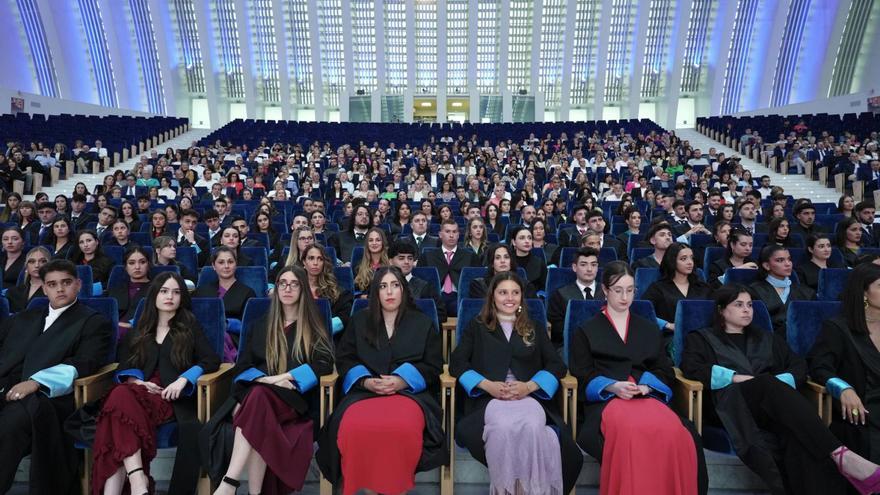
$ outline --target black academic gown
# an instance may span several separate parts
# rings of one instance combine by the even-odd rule
[[[670,388],[675,379],[671,360],[667,355],[664,343],[656,323],[630,312],[627,339],[625,344],[605,314],[600,312],[579,327],[571,336],[569,356],[569,371],[578,381],[578,398],[583,420],[579,428],[578,443],[585,451],[602,463],[604,440],[602,433],[602,412],[610,400],[620,400],[615,398],[599,402],[587,401],[584,391],[591,381],[602,376],[617,381],[627,380],[631,375],[638,383],[647,371]],[[698,485],[700,494],[708,491],[708,478],[701,440],[693,424],[685,418],[680,417],[682,424],[692,436],[698,463]],[[650,448],[650,443],[646,441],[646,448]]]
[[[193,346],[189,361],[183,368],[175,365],[172,359],[172,339],[168,335],[160,345],[153,338],[149,338],[143,362],[138,362],[133,355],[133,346],[140,333],[135,329],[128,332],[119,347],[119,369],[117,373],[120,379],[133,376],[147,381],[158,370],[160,385],[166,388],[194,366],[202,367],[202,373],[212,373],[218,370],[221,361],[200,325],[196,323],[194,328],[190,328],[193,341]],[[198,419],[197,395],[194,391],[196,384],[190,382],[177,400],[173,402],[174,418],[178,425],[177,452],[169,488],[169,494],[187,494],[193,492],[197,484],[199,472],[199,458],[193,454],[197,448],[198,435],[201,425]]]
[[[223,430],[232,431],[232,414],[236,405],[241,403],[254,387],[268,387],[282,400],[301,417],[313,420],[316,431],[320,425],[319,410],[319,387],[293,390],[273,385],[259,383],[255,381],[240,380],[233,383],[231,396],[221,406],[205,426],[200,437],[200,447],[202,451],[202,462],[212,481],[219,482],[227,470],[233,447],[232,435],[226,436]],[[248,370],[255,369],[266,375],[270,375],[266,354],[267,344],[268,317],[264,316],[250,325],[247,330],[247,340],[231,373],[234,379]],[[286,333],[288,368],[293,370],[303,365],[308,366],[319,381],[321,376],[332,374],[334,362],[332,350],[313,347],[310,351],[303,349],[303,354],[308,356],[307,363],[296,360],[291,350],[294,345],[297,330],[295,322]]]
[[[800,285],[810,288],[814,291],[818,291],[819,276],[821,268],[810,259],[805,261],[798,266],[795,270]],[[831,263],[830,260],[826,262],[828,268],[844,268],[844,266],[836,263]]]
[[[533,344],[527,346],[522,337],[514,331],[509,342],[500,326],[491,331],[481,322],[475,319],[467,326],[450,358],[449,373],[457,378],[467,371],[472,370],[489,380],[504,382],[509,370],[519,381],[527,382],[543,370],[559,380],[566,374],[566,368],[544,330],[536,329]],[[485,409],[493,398],[486,392],[477,397],[471,397],[466,394],[459,395],[464,399],[464,413],[456,424],[456,442],[468,449],[472,456],[480,462],[486,464],[485,445],[483,439]],[[570,492],[574,486],[583,463],[583,456],[570,433],[570,429],[562,419],[555,396],[547,400],[532,395],[541,404],[547,417],[547,424],[553,426],[559,434],[564,488],[564,493]]]
[[[105,290],[106,290],[108,283],[109,275],[114,265],[114,261],[105,255],[97,255],[89,262],[85,262],[81,259],[76,263],[81,265],[84,264],[91,266],[92,272],[93,282],[97,283],[100,282]],[[100,294],[93,294],[93,297],[100,297]]]
[[[14,287],[17,283],[20,273],[24,267],[26,260],[26,253],[22,252],[16,260],[10,265],[8,269],[6,267],[7,257],[6,253],[0,252],[0,271],[2,271],[2,286],[6,288]]]
[[[442,370],[442,354],[440,333],[428,317],[416,309],[407,309],[390,341],[382,328],[378,333],[378,347],[369,343],[366,338],[366,329],[372,325],[370,311],[361,311],[353,315],[337,348],[337,367],[339,374],[338,386],[341,386],[349,372],[355,373],[357,365],[365,367],[372,377],[390,374],[402,364],[408,363],[415,367],[426,382],[427,387],[424,391],[414,394],[407,391],[397,392],[413,399],[421,408],[425,415],[425,426],[422,455],[415,471],[419,472],[434,469],[446,463],[449,457],[446,435],[441,426],[442,413],[437,401],[440,374]],[[362,386],[363,379],[359,379],[342,398],[322,430],[318,441],[319,449],[316,455],[316,460],[325,478],[335,485],[341,480],[340,454],[337,444],[337,434],[344,414],[351,405],[361,400],[378,396]]]
[[[60,248],[54,251],[53,255],[53,259],[70,259],[71,256],[74,250],[74,246],[72,242],[68,242]]]
[[[31,299],[39,297],[45,297],[45,294],[41,286],[33,295],[34,296],[28,297],[30,290],[30,284],[24,284],[9,288],[5,296],[8,300],[10,308],[10,313],[16,313],[25,310]]]
[[[759,299],[763,301],[766,306],[770,316],[774,331],[778,335],[784,339],[786,337],[787,317],[787,311],[789,303],[794,300],[815,300],[815,294],[811,289],[792,282],[787,300],[783,302],[775,288],[769,284],[766,280],[758,280],[749,285],[749,289],[753,299]]]
[[[530,253],[523,257],[515,256],[513,260],[516,266],[524,269],[527,277],[526,281],[536,290],[542,290],[545,288],[548,269],[547,264],[543,257],[539,257]]]
[[[703,300],[712,299],[712,289],[707,283],[700,281],[689,284],[687,295],[683,294],[671,279],[659,279],[650,285],[646,291],[642,296],[642,299],[651,301],[658,317],[669,322],[674,322],[676,309],[678,301],[683,299],[696,300]]]
[[[226,317],[241,320],[246,300],[256,297],[255,290],[236,279],[232,286],[227,291],[222,298]],[[218,297],[219,282],[204,283],[193,292],[192,297],[207,298],[214,298]]]
[[[138,292],[133,299],[129,297],[129,282],[114,286],[109,289],[107,296],[116,300],[118,308],[120,321],[127,322],[134,318],[136,309],[140,301],[144,298],[147,288],[146,286]]]
[[[841,405],[839,399],[833,399],[831,430],[847,447],[875,463],[880,462],[880,353],[867,335],[855,334],[851,331],[845,317],[834,317],[824,321],[820,332],[807,357],[811,379],[823,386],[832,378],[839,378],[851,386],[869,412],[867,426],[859,426],[853,425],[844,420],[840,413]]]
[[[686,377],[703,383],[708,407],[704,407],[704,424],[722,426],[729,436],[734,449],[743,462],[761,477],[773,494],[798,493],[826,494],[844,492],[844,484],[829,455],[840,444],[821,422],[814,409],[798,391],[776,377],[782,374],[790,374],[796,386],[806,382],[806,363],[801,357],[793,353],[784,339],[758,328],[748,327],[743,336],[731,336],[719,329],[707,328],[687,335],[680,368]],[[747,382],[729,384],[713,390],[713,370],[717,366],[755,377]]]
[[[77,302],[61,314],[44,333],[43,328],[48,308],[36,308],[24,311],[0,323],[0,389],[6,390],[42,371],[61,365],[71,366],[76,369],[76,376],[83,377],[93,374],[108,362],[114,329],[109,321],[93,309]],[[79,492],[77,452],[73,447],[73,440],[62,432],[62,422],[74,411],[75,403],[72,391],[50,398],[42,390],[48,390],[41,386],[41,390],[19,401],[5,402],[5,392],[0,399],[0,492],[6,493],[10,489],[19,463],[25,455],[30,455],[29,493],[33,495],[73,494]]]

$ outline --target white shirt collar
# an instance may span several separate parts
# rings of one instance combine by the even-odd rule
[[[66,306],[56,309],[52,308],[50,303],[48,309],[48,313],[45,320],[44,325],[43,331],[45,332],[64,312],[77,302],[76,298],[72,303]]]
[[[448,253],[452,253],[454,257],[454,255],[457,249],[457,246],[456,246],[451,249],[449,249],[444,246],[442,246],[442,248],[444,255],[448,252]]]
[[[595,279],[589,286],[587,285],[582,284],[580,280],[576,280],[576,284],[582,294],[584,293],[584,289],[588,287],[590,288],[591,292],[591,293],[595,298],[596,292],[597,281]]]

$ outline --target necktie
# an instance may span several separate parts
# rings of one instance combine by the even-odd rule
[[[355,240],[358,242],[362,242],[364,238],[364,234],[358,233],[356,233],[355,236]]]
[[[417,245],[417,249],[420,250],[423,239],[423,237],[421,236],[417,236],[415,239]]]
[[[456,292],[450,274],[446,274],[448,275],[444,278],[443,292],[447,294],[454,292]],[[451,265],[451,261],[454,253],[450,251],[445,252],[447,265]]]
[[[96,232],[99,239],[100,239],[106,227],[98,226]]]
[[[45,234],[47,230],[48,230],[50,226],[44,225],[42,225],[39,233],[39,237],[42,238]]]
[[[583,291],[584,293],[584,299],[587,300],[591,300],[592,298],[592,292],[589,286],[587,287],[585,287]]]

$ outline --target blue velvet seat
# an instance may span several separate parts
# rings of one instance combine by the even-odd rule
[[[263,316],[268,314],[271,303],[271,298],[267,297],[256,297],[248,300],[245,305],[242,315],[242,322],[238,345],[239,354],[240,356],[245,345],[245,341],[250,328],[253,324],[260,320]]]
[[[652,247],[646,247],[644,248],[633,248],[631,252],[630,263],[632,264],[641,259],[653,254],[654,250]]]
[[[804,358],[812,347],[818,335],[824,320],[838,315],[841,310],[841,303],[837,301],[795,301],[790,302],[787,312],[787,318],[786,337],[790,347],[796,353]]]
[[[567,307],[564,327],[563,332],[563,359],[567,366],[568,362],[570,340],[571,334],[580,326],[600,312],[602,308],[606,305],[606,302],[601,300],[570,300]],[[656,314],[651,302],[643,300],[634,300],[631,309],[632,312],[651,321],[656,321]]]
[[[193,274],[198,273],[198,268],[197,255],[194,247],[185,247],[181,246],[176,248],[176,260],[178,261]]]
[[[439,295],[442,286],[439,277],[439,273],[436,267],[430,266],[418,266],[412,268],[412,275],[421,279],[433,285]]]
[[[266,268],[262,266],[244,266],[236,268],[235,275],[236,279],[254,290],[257,297],[262,297],[267,293],[268,289]],[[199,274],[197,286],[202,286],[203,284],[216,282],[218,278],[216,273],[212,266],[206,266],[201,269]]]
[[[845,268],[826,268],[819,271],[819,278],[817,294],[817,299],[821,301],[838,301],[841,294],[846,285],[850,274],[850,270]]]
[[[548,298],[559,288],[575,281],[576,281],[577,277],[575,273],[568,265],[564,267],[556,268],[548,268],[547,278],[545,288],[545,292]]]
[[[363,257],[364,253],[364,246],[360,245],[361,246],[355,246],[352,248],[351,259],[351,266],[353,270],[356,270],[360,263]]]
[[[334,267],[334,273],[341,288],[354,292],[354,277],[353,272],[351,267]]]
[[[10,308],[8,300],[6,297],[0,297],[0,321],[4,320],[10,316]]]
[[[660,276],[659,268],[650,268],[640,267],[635,270],[635,297],[637,300],[642,298],[645,292],[651,284],[658,280]]]
[[[745,268],[730,268],[725,271],[725,285],[739,284],[747,286],[758,279],[758,270]]]
[[[464,267],[461,272],[458,287],[458,295],[459,303],[464,299],[470,298],[470,286],[472,281],[478,278],[485,277],[488,271],[487,267]]]

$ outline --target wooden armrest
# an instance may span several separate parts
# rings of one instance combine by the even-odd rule
[[[449,495],[453,494],[454,478],[455,442],[454,443],[455,429],[456,394],[455,392],[456,378],[449,374],[446,366],[440,376],[441,392],[442,427],[446,434],[446,440],[449,453],[449,458],[446,464],[440,466],[440,475],[441,495]]]
[[[808,389],[812,392],[819,394],[826,394],[827,392],[825,387],[816,383],[812,381],[808,380],[806,383]]]
[[[702,403],[703,385],[701,382],[688,379],[684,377],[682,373],[678,368],[674,368],[676,381],[673,384],[673,393],[672,406],[679,414],[687,418],[694,423],[698,433],[702,433]]]
[[[335,403],[335,391],[336,383],[339,377],[339,376],[335,369],[331,374],[321,376],[319,380],[321,389],[319,399],[320,426],[324,426],[328,418],[333,411]]]
[[[689,391],[696,392],[701,392],[704,388],[702,383],[698,381],[685,378],[682,373],[680,369],[674,368],[677,381]]]
[[[74,380],[74,390],[75,404],[77,408],[81,407],[85,403],[100,399],[109,391],[113,384],[113,377],[118,367],[118,363],[111,363],[101,368],[97,373]]]
[[[335,370],[330,374],[321,376],[319,381],[321,387],[331,387],[335,386],[336,382],[338,379],[338,374]]]
[[[233,378],[232,373],[228,372],[234,367],[231,363],[222,363],[218,371],[200,376],[196,385],[198,419],[203,423],[207,422],[211,417],[219,408],[228,396]]]
[[[832,407],[833,399],[825,387],[808,379],[806,383],[806,389],[804,393],[810,401],[816,408],[818,416],[823,419],[826,425],[830,425],[832,418]]]
[[[440,376],[441,388],[446,389],[455,387],[457,379],[449,374],[448,371],[444,371]]]
[[[578,383],[576,378],[569,374],[559,380],[562,388],[561,393],[563,419],[570,427],[574,438],[577,438],[577,409],[578,395],[577,391]]]

